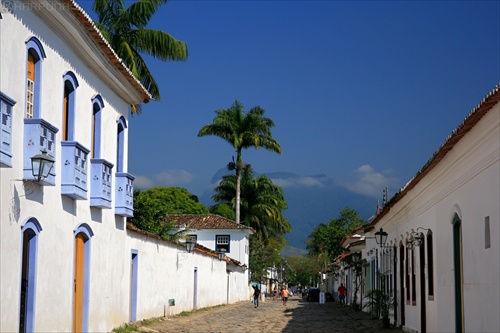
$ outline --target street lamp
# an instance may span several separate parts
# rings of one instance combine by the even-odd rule
[[[187,252],[190,253],[193,251],[196,244],[196,241],[193,239],[186,239],[185,243]]]
[[[225,251],[216,251],[217,255],[218,255],[218,259],[221,261],[224,260],[225,255]]]
[[[31,157],[32,169],[32,173],[36,180],[39,182],[44,179],[47,178],[52,168],[55,161],[52,157],[47,154],[47,150],[43,149],[41,153]]]
[[[360,260],[361,254],[359,252],[355,252],[351,254],[352,259],[353,263],[357,264]]]
[[[381,227],[380,230],[375,233],[375,236],[377,244],[381,247],[383,247],[386,242],[388,236],[387,232],[383,231],[383,230]]]

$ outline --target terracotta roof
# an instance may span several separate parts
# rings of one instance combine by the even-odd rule
[[[151,95],[148,91],[133,74],[116,53],[95,25],[93,21],[87,13],[73,0],[60,0],[64,3],[68,4],[71,11],[75,17],[82,25],[96,45],[101,49],[104,54],[115,67],[123,74],[125,78],[141,95],[145,103],[153,99]]]
[[[202,214],[173,214],[167,216],[164,220],[164,222],[171,223],[176,227],[180,228],[197,229],[237,229],[249,231],[255,233],[254,229],[242,224],[238,224],[231,220],[218,215],[208,214],[210,215]]]
[[[400,200],[424,178],[446,155],[459,141],[463,137],[479,122],[481,118],[495,106],[500,100],[500,83],[495,86],[495,88],[487,94],[481,101],[468,115],[460,125],[449,135],[441,146],[428,161],[407,184],[396,193],[383,208],[379,215],[377,215],[371,223],[372,227],[385,216],[396,203]]]

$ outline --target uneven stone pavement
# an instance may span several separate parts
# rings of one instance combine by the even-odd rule
[[[175,316],[169,320],[159,321],[138,329],[143,332],[217,333],[262,332],[307,333],[324,332],[347,333],[397,333],[403,331],[395,328],[387,329],[382,329],[380,320],[372,319],[369,314],[359,311],[354,311],[349,307],[340,307],[337,302],[330,302],[323,304],[308,302],[295,296],[290,298],[286,306],[282,305],[281,301],[266,300],[256,309],[250,301],[204,309],[191,313],[186,316]]]

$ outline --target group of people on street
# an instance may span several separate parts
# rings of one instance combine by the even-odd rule
[[[284,286],[278,293],[278,289],[275,285],[273,292],[273,301],[277,299],[280,295],[282,302],[285,307],[290,294],[286,286]],[[252,296],[252,303],[254,304],[254,308],[259,308],[259,299],[261,291],[258,285],[254,284],[253,286],[254,292]],[[337,289],[340,303],[341,306],[345,306],[346,288],[342,282]]]
[[[259,285],[253,285],[254,292],[252,296],[253,297],[252,302],[254,304],[254,308],[258,308],[259,304],[259,299],[261,292],[261,291],[258,286]],[[286,286],[284,286],[280,292],[282,302],[285,307],[290,294]],[[273,296],[273,300],[276,300],[278,296],[278,290],[276,286],[273,291],[274,295]]]

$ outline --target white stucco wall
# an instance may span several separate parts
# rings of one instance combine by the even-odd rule
[[[449,332],[455,330],[455,288],[453,256],[453,232],[452,223],[455,213],[460,217],[462,224],[462,232],[464,328],[465,332],[500,332],[500,320],[498,314],[500,303],[500,272],[498,263],[500,259],[499,234],[500,171],[499,160],[500,133],[499,114],[500,107],[497,103],[453,148],[432,171],[428,174],[377,223],[375,233],[381,226],[389,235],[388,244],[404,244],[412,229],[422,228],[432,229],[434,254],[434,300],[426,299],[426,319],[428,332]],[[428,274],[425,266],[425,281],[420,280],[419,249],[415,249],[414,254],[416,261],[415,268],[417,291],[417,301],[415,305],[405,303],[405,327],[415,330],[420,330],[420,284],[424,282],[427,292]],[[489,218],[491,247],[485,248],[485,218]],[[367,239],[366,249],[377,248],[373,239]]]
[[[177,257],[183,258],[182,249],[157,240],[132,234],[128,236],[124,218],[116,215],[114,209],[91,208],[88,200],[74,200],[61,194],[61,132],[57,133],[55,162],[56,186],[40,186],[29,181],[23,182],[24,121],[25,107],[27,41],[32,35],[39,39],[47,56],[42,61],[41,91],[41,117],[61,130],[62,126],[63,74],[72,70],[80,84],[76,91],[75,140],[87,148],[91,147],[91,99],[97,94],[101,95],[105,104],[102,114],[101,157],[116,165],[116,121],[121,116],[127,117],[128,103],[122,95],[108,86],[106,74],[91,69],[75,48],[62,39],[74,32],[64,20],[56,23],[44,21],[28,9],[20,9],[16,0],[13,13],[3,12],[0,21],[0,91],[15,101],[12,120],[12,166],[0,167],[0,332],[13,332],[19,330],[22,253],[22,229],[30,219],[35,219],[42,229],[36,237],[37,241],[34,304],[34,330],[46,332],[72,332],[74,283],[75,230],[81,225],[87,225],[91,233],[88,272],[88,331],[107,332],[129,320],[130,260],[132,248],[137,250],[139,255],[137,320],[164,315],[164,306],[169,297],[177,299],[174,313],[193,308],[193,269],[198,266],[198,308],[227,303],[227,291],[231,291],[231,302],[246,299],[246,275],[218,260],[199,253],[186,256],[177,269]],[[125,135],[124,171],[127,171],[127,135]],[[231,286],[228,290],[226,268],[236,270],[230,274]],[[116,183],[113,170],[112,202],[115,207],[114,187]],[[130,90],[131,97],[137,93]],[[124,90],[131,88],[124,84]]]

